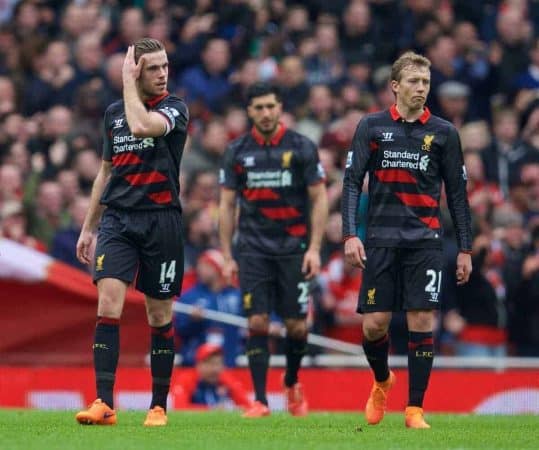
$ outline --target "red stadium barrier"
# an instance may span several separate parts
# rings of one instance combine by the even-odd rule
[[[509,414],[524,413],[539,413],[539,369],[511,369],[503,371],[483,370],[453,370],[439,369],[434,371],[424,406],[428,412],[483,413]],[[58,367],[50,368],[0,367],[0,407],[12,407],[58,409],[78,409],[91,402],[95,394],[93,369],[89,368]],[[302,370],[301,376],[312,410],[339,411],[362,411],[373,379],[367,369],[309,369]],[[148,368],[123,368],[118,371],[116,387],[116,404],[119,409],[147,409],[149,402],[150,373]],[[406,404],[407,394],[407,370],[396,370],[398,381],[388,401],[388,411],[403,411]],[[280,384],[282,369],[273,369],[270,373],[268,384],[270,405],[275,411],[285,407]],[[234,368],[233,372],[245,386],[250,386],[248,370]],[[174,409],[174,388],[168,401]],[[181,370],[192,369],[175,369],[176,375]]]

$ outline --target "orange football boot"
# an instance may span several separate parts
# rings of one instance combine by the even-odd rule
[[[405,410],[405,424],[407,428],[422,429],[426,429],[431,428],[429,424],[424,420],[424,410],[420,407],[412,406],[408,406]]]
[[[375,381],[372,387],[370,395],[365,408],[365,414],[368,424],[373,425],[378,424],[383,419],[386,407],[386,403],[388,392],[392,388],[396,381],[395,375],[391,370],[389,377],[385,382],[377,382]]]
[[[154,426],[163,426],[167,425],[168,419],[165,410],[159,406],[155,406],[149,410],[143,425],[151,427]]]
[[[247,418],[258,418],[270,415],[270,411],[267,405],[264,404],[259,401],[255,401],[250,408],[245,411],[242,416],[242,417]]]
[[[87,409],[76,414],[76,419],[80,424],[87,425],[115,425],[117,422],[116,412],[100,399],[96,399]]]
[[[308,404],[305,398],[302,385],[300,383],[296,383],[291,387],[285,387],[285,397],[287,401],[287,408],[289,413],[294,416],[306,416],[308,413]]]

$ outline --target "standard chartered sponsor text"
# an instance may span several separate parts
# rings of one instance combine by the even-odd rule
[[[384,150],[384,158],[381,164],[383,168],[393,168],[414,169],[418,169],[419,165],[418,162],[420,157],[419,153],[412,153],[405,150],[401,151],[396,151]]]
[[[246,184],[248,188],[267,187],[280,187],[291,186],[292,182],[292,176],[291,172],[287,170],[282,171],[278,170],[276,171],[269,171],[257,172],[249,171],[247,175],[247,180]]]
[[[153,138],[136,138],[130,134],[131,135],[115,136],[113,138],[113,150],[114,154],[121,153],[128,151],[139,150],[155,146]]]

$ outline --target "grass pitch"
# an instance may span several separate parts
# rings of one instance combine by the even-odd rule
[[[169,412],[169,425],[164,428],[146,428],[141,425],[146,413],[119,411],[117,426],[82,426],[75,423],[74,412],[52,412],[32,410],[0,410],[0,449],[5,450],[63,449],[76,450],[149,450],[153,449],[206,450],[267,450],[300,450],[335,449],[339,450],[392,449],[482,449],[539,449],[539,418],[534,416],[477,416],[428,414],[427,419],[433,428],[429,430],[409,430],[404,427],[402,414],[388,414],[382,423],[377,426],[367,426],[361,414],[341,413],[313,413],[305,418],[294,418],[284,413],[276,413],[269,417],[255,420],[242,419],[238,413],[220,412]]]

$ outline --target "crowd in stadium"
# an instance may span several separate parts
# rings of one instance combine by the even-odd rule
[[[100,165],[102,115],[109,104],[122,96],[122,66],[127,45],[146,35],[164,42],[169,59],[169,90],[187,101],[190,112],[189,137],[183,157],[180,179],[185,232],[186,277],[183,292],[188,300],[190,289],[206,289],[214,298],[211,308],[239,314],[239,294],[220,280],[221,258],[217,249],[218,172],[226,145],[249,128],[243,95],[250,84],[261,79],[278,84],[284,93],[284,124],[308,136],[318,145],[320,158],[326,171],[330,211],[322,252],[323,269],[312,289],[313,305],[310,317],[313,332],[356,343],[361,341],[361,316],[355,313],[362,271],[343,263],[340,204],[344,161],[359,119],[366,113],[387,108],[395,101],[389,83],[391,62],[403,51],[411,48],[432,60],[429,110],[451,121],[460,132],[468,178],[468,191],[474,226],[473,273],[469,284],[458,288],[454,279],[455,248],[450,217],[442,217],[446,233],[447,270],[444,276],[443,303],[437,342],[440,354],[539,356],[539,90],[539,9],[538,2],[482,0],[307,0],[299,2],[280,0],[93,0],[81,1],[11,0],[0,6],[0,235],[40,250],[83,270],[89,270],[76,260],[75,247],[89,202],[89,192]],[[178,327],[183,343],[189,342],[188,329],[202,342],[221,332],[219,326],[194,315]],[[396,315],[392,328],[392,352],[406,353],[407,339],[404,318]],[[241,333],[235,333],[233,352],[241,353]],[[217,301],[225,290],[229,302]]]

